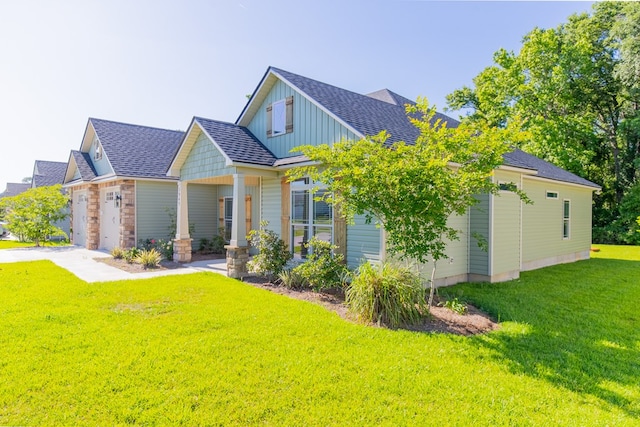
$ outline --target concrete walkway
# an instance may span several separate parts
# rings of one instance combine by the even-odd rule
[[[110,254],[105,251],[88,250],[77,246],[64,246],[62,247],[34,247],[0,250],[0,263],[6,263],[41,260],[49,260],[61,267],[66,269],[81,279],[87,282],[96,282],[141,279],[168,275],[187,274],[204,271],[209,271],[226,275],[226,261],[222,259],[199,261],[187,264],[182,268],[136,273],[130,273],[104,263],[96,261],[95,258],[110,257]]]

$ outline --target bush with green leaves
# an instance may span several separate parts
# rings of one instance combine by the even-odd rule
[[[298,273],[292,269],[281,271],[278,277],[280,284],[285,287],[289,289],[299,290],[304,288],[307,283],[305,279]]]
[[[206,254],[223,254],[224,252],[225,241],[223,235],[216,235],[211,239],[204,238],[200,239],[199,252]]]
[[[154,249],[158,251],[162,255],[163,259],[172,260],[173,258],[173,241],[170,239],[157,239],[150,238],[146,239],[141,239],[140,238],[138,248],[147,250]]]
[[[141,251],[141,250],[135,247],[132,247],[132,248],[125,250],[123,254],[123,257],[127,263],[131,263],[135,262],[137,258]]]
[[[460,315],[464,315],[467,311],[467,306],[456,297],[455,298],[446,300],[446,301],[440,303],[439,305],[444,307]]]
[[[125,254],[125,250],[120,247],[116,247],[112,249],[110,253],[113,258],[116,259],[123,259]]]
[[[298,275],[306,282],[307,286],[317,291],[333,288],[343,287],[343,280],[347,270],[344,264],[344,257],[340,254],[335,253],[336,246],[328,242],[319,239],[314,236],[305,245],[309,254],[305,262],[295,267],[292,271]]]
[[[261,221],[259,230],[250,230],[248,237],[249,243],[259,251],[247,265],[249,271],[265,276],[271,281],[275,280],[284,269],[285,266],[292,256],[285,243],[274,231],[267,229],[268,221]]]
[[[135,259],[135,261],[142,265],[145,269],[150,268],[157,268],[162,260],[162,256],[160,252],[153,248],[148,250],[144,249],[140,251]]]
[[[427,300],[427,291],[418,274],[405,267],[396,266],[389,263],[383,263],[379,265],[372,265],[368,262],[364,262],[359,267],[351,283],[346,290],[346,303],[349,309],[362,321],[383,324],[394,327],[419,323],[429,312]]]

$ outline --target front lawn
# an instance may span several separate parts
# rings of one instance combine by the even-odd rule
[[[163,277],[157,279],[88,284],[46,261],[0,265],[0,425],[239,425],[254,424],[283,425],[640,425],[640,318],[637,307],[640,296],[640,248],[602,247],[592,260],[525,273],[521,279],[504,284],[456,286],[447,291],[476,304],[498,317],[504,326],[498,331],[474,337],[395,331],[352,324],[318,306],[279,295],[211,273]]]
[[[16,240],[0,240],[0,249],[8,249],[28,247],[35,247],[35,244],[32,242],[20,242]],[[70,245],[68,241],[49,241],[45,242],[41,242],[41,246],[65,246]]]

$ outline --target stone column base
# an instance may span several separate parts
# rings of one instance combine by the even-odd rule
[[[192,257],[192,251],[191,244],[193,239],[189,238],[185,239],[173,239],[173,260],[177,262],[183,263],[187,263],[191,261]]]
[[[227,276],[231,278],[240,279],[247,275],[247,263],[249,259],[249,247],[240,247],[228,245],[225,246],[226,254]]]

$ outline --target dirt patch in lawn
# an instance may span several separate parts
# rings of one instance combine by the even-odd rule
[[[467,309],[465,314],[459,314],[445,307],[437,306],[439,300],[436,299],[431,310],[431,316],[424,320],[422,324],[409,326],[402,329],[421,332],[442,333],[447,333],[466,336],[485,333],[498,329],[500,325],[487,314],[472,305],[466,304]],[[355,317],[349,312],[345,302],[345,297],[343,291],[335,290],[326,292],[298,291],[275,285],[260,277],[250,276],[244,278],[244,282],[280,294],[318,304],[335,313],[348,321],[356,322]],[[374,327],[385,327],[384,325],[370,324]]]

